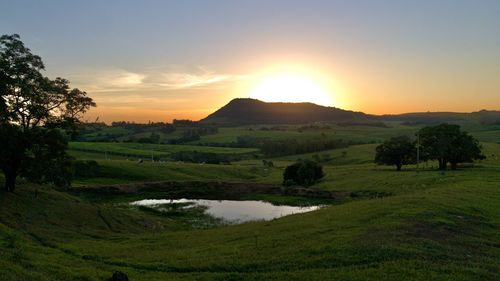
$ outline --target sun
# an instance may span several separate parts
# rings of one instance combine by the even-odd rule
[[[250,92],[250,98],[261,100],[267,102],[309,102],[326,106],[332,106],[333,101],[331,95],[321,87],[319,83],[308,77],[302,74],[284,73],[267,76],[257,82],[255,87]]]

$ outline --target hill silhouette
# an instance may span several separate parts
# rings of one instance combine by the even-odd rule
[[[269,103],[254,99],[246,98],[237,98],[230,101],[229,103],[200,121],[203,123],[212,123],[224,125],[270,124],[292,124],[307,123],[323,121],[362,121],[370,119],[370,116],[364,113],[345,110],[332,107],[326,107],[311,103],[295,103],[273,102]]]
[[[468,113],[444,112],[420,112],[389,115],[374,115],[331,107],[322,106],[312,103],[306,103],[264,102],[259,100],[247,98],[237,98],[232,100],[227,104],[205,118],[200,120],[201,123],[205,123],[232,126],[258,124],[300,124],[316,122],[357,123],[363,124],[372,122],[395,121],[405,122],[409,124],[433,124],[447,122],[469,122],[493,124],[500,124],[500,111],[492,111],[484,110]]]

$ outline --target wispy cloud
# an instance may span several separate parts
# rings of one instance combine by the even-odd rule
[[[203,67],[196,67],[194,70],[188,71],[176,69],[151,69],[140,72],[134,72],[121,69],[115,69],[95,71],[90,71],[86,73],[76,74],[69,78],[77,83],[77,85],[86,91],[95,93],[136,91],[141,90],[147,91],[148,90],[163,91],[187,89],[204,89],[211,88],[216,89],[227,86],[229,83],[244,79],[248,76],[244,75],[220,74]]]
[[[175,89],[194,88],[207,86],[229,81],[235,80],[236,77],[229,75],[220,75],[212,73],[199,74],[183,73],[166,73],[162,75],[163,79],[158,85],[165,88]]]

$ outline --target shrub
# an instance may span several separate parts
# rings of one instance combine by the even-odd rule
[[[308,187],[309,186],[313,185],[323,178],[324,174],[322,166],[316,162],[309,160],[301,160],[287,167],[286,168],[283,174],[283,185],[288,186],[296,184]]]
[[[74,173],[75,177],[85,178],[94,177],[98,176],[100,171],[100,167],[98,163],[96,161],[92,160],[78,160],[73,162],[74,169]]]

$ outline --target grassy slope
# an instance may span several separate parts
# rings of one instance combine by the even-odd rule
[[[302,132],[297,129],[302,126],[282,126],[287,130],[262,130],[261,127],[273,127],[264,125],[262,126],[228,128],[220,128],[218,134],[204,136],[198,141],[192,142],[193,144],[200,143],[226,143],[235,142],[238,136],[248,135],[271,139],[292,139],[305,140],[320,137],[322,134],[328,138],[349,140],[367,142],[380,141],[395,134],[411,134],[415,131],[415,127],[395,125],[395,128],[384,128],[365,126],[343,127],[332,125],[332,129],[309,129]],[[252,127],[252,130],[247,129]]]
[[[261,125],[240,127],[220,128],[217,134],[203,136],[199,141],[192,142],[192,144],[203,143],[217,143],[221,144],[235,142],[238,136],[248,135],[272,139],[292,139],[305,140],[322,136],[334,139],[339,139],[355,141],[367,143],[374,142],[380,142],[386,139],[394,136],[403,135],[413,136],[420,126],[410,126],[402,125],[397,122],[386,122],[389,128],[368,126],[343,126],[333,125],[328,129],[308,129],[301,131],[297,130],[303,125],[297,125],[279,126],[286,130],[262,130],[263,127],[269,128],[273,125]],[[462,126],[465,131],[469,132],[481,141],[497,143],[500,139],[500,127],[497,125],[486,125],[463,123]]]
[[[500,242],[500,172],[500,144],[485,144],[485,153],[490,157],[474,168],[446,172],[424,171],[417,176],[412,169],[398,173],[387,167],[380,167],[364,163],[373,157],[373,151],[367,146],[350,147],[343,162],[326,166],[327,178],[318,186],[331,190],[388,192],[393,196],[334,205],[316,212],[291,216],[268,222],[260,222],[202,230],[187,229],[172,220],[110,205],[87,202],[79,198],[43,187],[36,199],[30,186],[22,186],[16,194],[0,194],[0,275],[3,280],[104,280],[115,270],[124,270],[134,280],[197,279],[305,279],[374,280],[495,280],[499,278]],[[279,182],[281,169],[293,159],[275,159],[276,168],[266,174],[260,165],[256,172],[249,161],[229,166],[181,164],[157,165],[148,162],[144,166],[128,161],[100,161],[108,174],[103,178],[92,179],[81,183],[90,184],[108,180],[143,181],[147,176],[154,180],[210,179]]]
[[[81,152],[80,151],[94,152],[102,157],[103,157],[106,152],[111,153],[118,153],[122,155],[128,155],[133,158],[134,157],[151,158],[152,154],[155,157],[167,157],[171,154],[176,152],[187,151],[210,152],[224,154],[243,154],[256,152],[258,149],[246,148],[234,148],[214,147],[183,145],[146,144],[132,143],[113,143],[91,142],[71,142],[69,146],[71,151]]]
[[[168,163],[146,162],[139,164],[137,162],[124,160],[97,160],[101,167],[101,171],[100,175],[93,178],[80,179],[74,180],[74,185],[85,185],[106,184],[134,182],[169,181],[206,180],[221,181],[265,181],[270,178],[275,178],[275,182],[280,178],[279,170],[275,169],[270,171],[260,167],[256,168],[251,166],[236,165],[218,165],[172,162]]]

